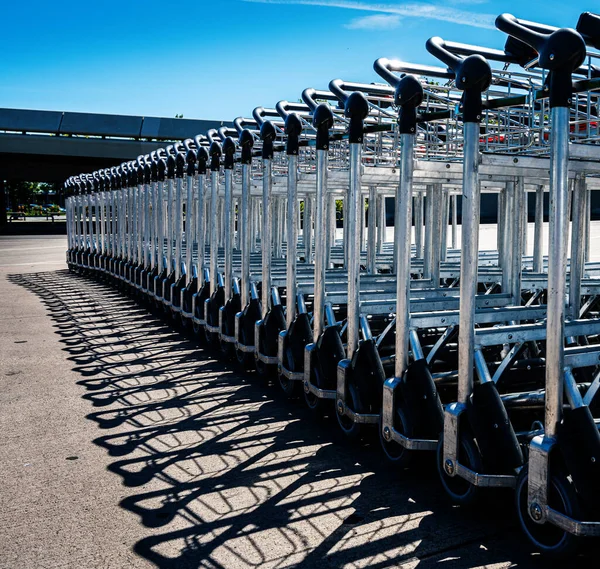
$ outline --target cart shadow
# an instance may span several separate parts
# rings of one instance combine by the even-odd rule
[[[546,563],[526,550],[513,518],[511,503],[464,511],[450,506],[442,494],[432,462],[401,472],[384,462],[375,437],[355,446],[344,439],[334,421],[317,422],[301,403],[286,401],[277,388],[255,374],[241,374],[209,355],[199,344],[174,331],[131,300],[105,284],[62,271],[8,276],[11,281],[37,294],[47,308],[65,350],[93,409],[88,416],[103,432],[95,441],[111,457],[107,469],[119,476],[129,490],[119,505],[136,516],[149,532],[133,546],[136,553],[161,569],[275,567],[427,567],[464,568],[477,566],[548,567]]]

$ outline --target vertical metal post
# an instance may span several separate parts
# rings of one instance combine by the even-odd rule
[[[248,219],[250,191],[250,176],[251,164],[246,163],[242,163],[242,191],[241,200],[238,201],[238,234],[239,244],[241,251],[241,305],[243,310],[248,305],[250,267],[250,251]]]
[[[585,176],[578,176],[575,182],[573,190],[573,203],[571,237],[571,246],[569,280],[569,317],[572,319],[578,319],[581,303],[581,280],[583,276],[584,261],[585,229],[586,195],[587,193]]]
[[[286,322],[288,330],[294,319],[296,311],[296,293],[297,289],[296,276],[297,243],[298,237],[298,213],[297,182],[297,155],[288,154],[288,182],[287,205],[287,248],[286,271]]]
[[[441,231],[440,246],[440,261],[442,262],[446,260],[447,248],[447,232],[448,228],[449,208],[449,196],[448,192],[442,189],[441,202]]]
[[[350,184],[347,202],[347,237],[348,297],[347,330],[347,358],[351,359],[358,346],[359,336],[359,324],[360,302],[359,294],[360,286],[360,233],[359,228],[362,196],[361,191],[361,165],[362,145],[358,143],[350,143]]]
[[[540,185],[536,188],[535,215],[534,232],[533,255],[533,271],[540,274],[543,270],[543,209],[544,187]]]
[[[451,243],[451,248],[455,251],[458,247],[458,227],[457,229],[458,221],[458,214],[457,210],[458,202],[458,196],[455,194],[453,194],[451,199],[452,203],[452,220]]]
[[[272,213],[271,195],[272,195],[272,158],[263,158],[263,179],[262,196],[263,218],[262,253],[262,277],[261,300],[261,306],[262,318],[266,317],[269,307],[269,300],[271,289],[271,285],[270,281],[271,275],[271,269]]]
[[[425,234],[424,241],[423,264],[423,277],[426,279],[432,279],[432,260],[433,238],[433,185],[426,185],[425,204]]]
[[[198,277],[198,292],[204,283],[205,246],[206,242],[205,235],[205,189],[206,173],[199,173],[197,179],[197,209],[196,220],[197,257]]]
[[[368,234],[367,257],[367,270],[369,274],[376,274],[376,266],[377,244],[376,240],[377,234],[376,228],[377,210],[377,201],[376,186],[370,186],[369,189],[368,214]]]
[[[395,377],[401,378],[408,365],[409,341],[410,274],[411,250],[412,201],[414,134],[402,133],[400,137],[401,150],[400,181],[396,195],[394,246],[397,261],[396,284],[396,342]]]
[[[170,177],[167,181],[167,201],[166,205],[167,223],[167,261],[168,273],[173,269],[173,244],[174,226],[173,219],[174,209],[173,205],[174,197],[174,180]]]
[[[568,144],[569,122],[569,107],[553,107],[551,111],[552,136],[550,159],[550,202],[549,235],[546,352],[546,379],[545,422],[546,436],[555,438],[562,411],[563,389],[565,300],[567,253],[567,239],[568,165],[569,151]]]
[[[226,301],[230,299],[232,295],[232,285],[233,269],[232,265],[233,249],[232,245],[233,237],[232,208],[232,178],[233,172],[231,168],[225,168],[225,185],[224,208],[224,216],[223,220],[224,226],[224,238],[225,284],[225,297]]]
[[[186,178],[186,188],[187,192],[186,203],[186,218],[185,229],[186,251],[186,285],[189,284],[192,277],[192,269],[194,242],[194,236],[196,235],[195,226],[195,219],[196,213],[194,205],[195,205],[194,184],[194,176],[188,175]]]
[[[219,171],[211,170],[211,193],[210,212],[208,224],[210,235],[210,291],[211,295],[216,291],[218,284],[217,271],[218,273],[218,227],[216,223],[217,218],[218,200],[218,183]]]
[[[424,205],[423,200],[423,194],[420,192],[415,195],[415,238],[416,258],[423,259],[423,216],[424,212],[423,209]]]
[[[440,286],[440,265],[442,241],[442,226],[443,222],[442,217],[443,210],[442,205],[442,199],[443,189],[441,184],[434,184],[432,190],[432,206],[431,210],[432,218],[430,226],[433,233],[431,240],[430,263],[430,277],[432,280],[432,285],[436,288]]]
[[[480,192],[478,174],[479,166],[478,161],[479,122],[466,122],[464,126],[464,139],[462,232],[460,282],[460,309],[458,355],[459,361],[458,402],[466,405],[473,388],[473,371],[475,336],[475,330],[474,326],[475,318],[479,239]]]
[[[379,195],[376,202],[377,212],[376,216],[377,218],[377,233],[376,252],[380,255],[383,251],[383,244],[385,241],[385,226],[386,221],[385,214],[385,195]]]
[[[325,223],[325,219],[328,206],[327,199],[327,179],[328,149],[317,149],[316,186],[315,231],[315,257],[314,278],[313,339],[316,343],[324,328],[324,315],[325,293],[324,283],[325,279],[325,269],[327,261],[327,234],[329,230]]]

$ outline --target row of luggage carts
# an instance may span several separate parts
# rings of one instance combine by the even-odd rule
[[[426,66],[381,58],[373,65],[382,82],[363,84],[334,79],[325,90],[304,89],[300,102],[279,101],[274,108],[257,107],[250,116],[108,169],[67,180],[68,264],[71,271],[113,283],[234,364],[277,379],[288,398],[302,398],[317,417],[332,416],[351,440],[378,432],[384,454],[393,462],[406,468],[419,453],[436,453],[441,486],[456,504],[470,504],[495,487],[513,489],[522,530],[540,551],[555,556],[571,554],[585,536],[600,536],[600,264],[590,262],[590,195],[600,187],[600,16],[584,12],[574,28],[559,29],[501,14],[495,24],[507,37],[503,51],[430,38],[425,47],[442,65]],[[496,247],[479,248],[481,193],[497,202]],[[544,194],[549,194],[548,246],[544,246]],[[528,243],[528,206],[531,193],[535,224]],[[393,202],[393,227],[386,228],[387,207]]]

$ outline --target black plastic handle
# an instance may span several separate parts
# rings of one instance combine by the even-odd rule
[[[212,141],[209,148],[210,162],[210,169],[214,172],[218,172],[220,168],[220,158],[222,154],[222,148],[220,143],[212,135]],[[211,139],[211,131],[208,131],[207,135],[210,141]]]
[[[590,12],[585,12],[580,15],[576,28],[586,42],[586,44],[600,50],[600,15],[594,14]]]
[[[236,145],[234,139],[228,135],[224,140],[222,145],[222,149],[224,157],[224,168],[228,170],[233,169],[236,149]]]
[[[350,143],[362,143],[364,134],[364,119],[369,115],[369,104],[364,94],[359,91],[354,91],[348,95],[345,101],[344,110],[345,116],[349,118],[350,122],[348,131]]]
[[[250,119],[242,117],[236,117],[233,122],[235,128],[239,137],[243,130],[251,128],[258,130],[258,124],[254,119]]]
[[[254,137],[251,131],[247,129],[244,129],[239,132],[239,145],[241,149],[241,164],[251,164],[252,156],[252,150],[254,143]]]
[[[329,146],[329,130],[333,127],[334,121],[334,114],[329,104],[323,102],[316,107],[313,114],[313,125],[317,131],[316,140],[316,150],[327,150]]]
[[[327,101],[338,102],[338,98],[331,91],[321,90],[317,90],[313,88],[306,88],[302,93],[301,97],[303,101],[307,104],[310,109],[314,111],[320,103],[318,101]]]
[[[510,14],[500,14],[495,22],[498,29],[520,40],[535,49],[539,55],[539,67],[551,71],[565,71],[571,73],[577,69],[585,60],[586,50],[585,42],[579,33],[573,29],[565,28],[558,29],[548,34],[543,33],[525,25],[516,18]]]
[[[204,175],[207,171],[207,164],[209,160],[209,154],[207,149],[205,146],[201,146],[196,151],[198,164],[197,169],[199,175]]]
[[[299,138],[303,130],[302,121],[296,113],[288,113],[288,114],[285,120],[285,132],[287,136],[286,145],[286,155],[297,155],[299,150]]]
[[[283,100],[276,103],[276,109],[278,113],[284,121],[285,121],[291,112],[306,116],[307,118],[310,112],[310,108],[304,103],[292,103],[286,100]]]
[[[263,143],[262,148],[262,159],[269,159],[273,158],[273,144],[275,139],[277,135],[277,131],[272,121],[268,120],[264,120],[260,127],[260,133],[261,139]]]

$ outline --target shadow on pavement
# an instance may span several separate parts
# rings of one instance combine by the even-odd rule
[[[148,528],[147,536],[133,546],[137,554],[163,569],[280,567],[335,568],[435,567],[446,568],[489,567],[548,567],[547,563],[527,551],[514,519],[510,494],[472,511],[449,506],[440,488],[432,461],[403,472],[393,469],[382,457],[375,437],[356,446],[343,439],[335,421],[316,422],[303,403],[286,401],[277,388],[255,374],[233,373],[233,364],[221,363],[194,341],[173,330],[133,300],[103,283],[59,271],[10,276],[9,280],[34,292],[45,303],[66,351],[93,410],[88,417],[97,424],[101,435],[93,442],[106,450],[109,470],[120,477],[127,493],[120,505],[133,514]]]

